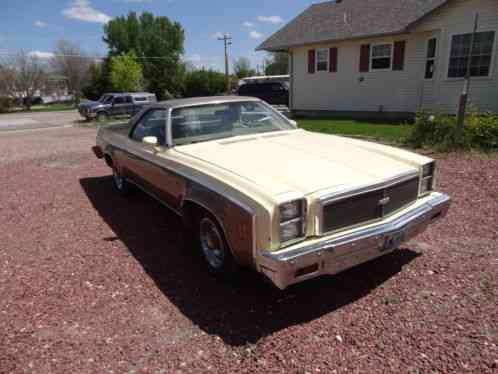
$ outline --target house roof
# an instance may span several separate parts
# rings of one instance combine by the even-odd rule
[[[313,43],[326,42],[400,33],[404,32],[411,25],[449,1],[450,0],[337,0],[312,5],[256,48],[258,50],[277,51]]]

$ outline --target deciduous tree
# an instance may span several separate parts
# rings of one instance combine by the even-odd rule
[[[169,92],[174,95],[180,94],[182,88],[181,73],[183,66],[181,59],[184,49],[184,31],[179,22],[171,22],[169,18],[163,16],[157,17],[146,11],[139,16],[134,12],[130,12],[127,16],[117,17],[104,26],[104,42],[108,45],[110,57],[116,56],[133,51],[137,55],[137,60],[142,66],[146,89],[156,94],[161,101]]]
[[[122,92],[135,92],[143,89],[143,78],[142,67],[136,60],[136,56],[133,51],[128,53],[117,56],[111,58],[110,69],[110,82],[113,91]]]

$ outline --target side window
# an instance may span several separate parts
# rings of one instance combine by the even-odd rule
[[[135,126],[130,138],[141,143],[144,137],[153,136],[157,138],[160,145],[165,145],[166,112],[165,109],[153,109],[144,114]]]
[[[113,103],[114,105],[119,104],[124,104],[125,102],[125,98],[123,97],[115,97],[113,101]]]
[[[127,96],[125,99],[127,104],[131,104],[132,102],[132,98],[131,96]]]

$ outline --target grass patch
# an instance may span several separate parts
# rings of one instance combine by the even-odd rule
[[[324,119],[310,119],[297,119],[299,127],[309,131],[320,132],[320,133],[362,137],[369,138],[390,143],[403,143],[410,134],[412,126],[408,124],[375,123],[371,122],[350,120]]]
[[[34,106],[31,108],[30,112],[50,112],[63,111],[67,111],[76,110],[76,107],[72,104],[52,104],[54,105]]]

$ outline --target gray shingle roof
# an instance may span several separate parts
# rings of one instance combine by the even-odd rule
[[[262,43],[257,49],[271,51],[284,50],[290,47],[320,42],[324,42],[390,34],[401,33],[409,26],[449,1],[450,0],[343,0],[337,3],[332,1],[312,5],[302,13]]]

